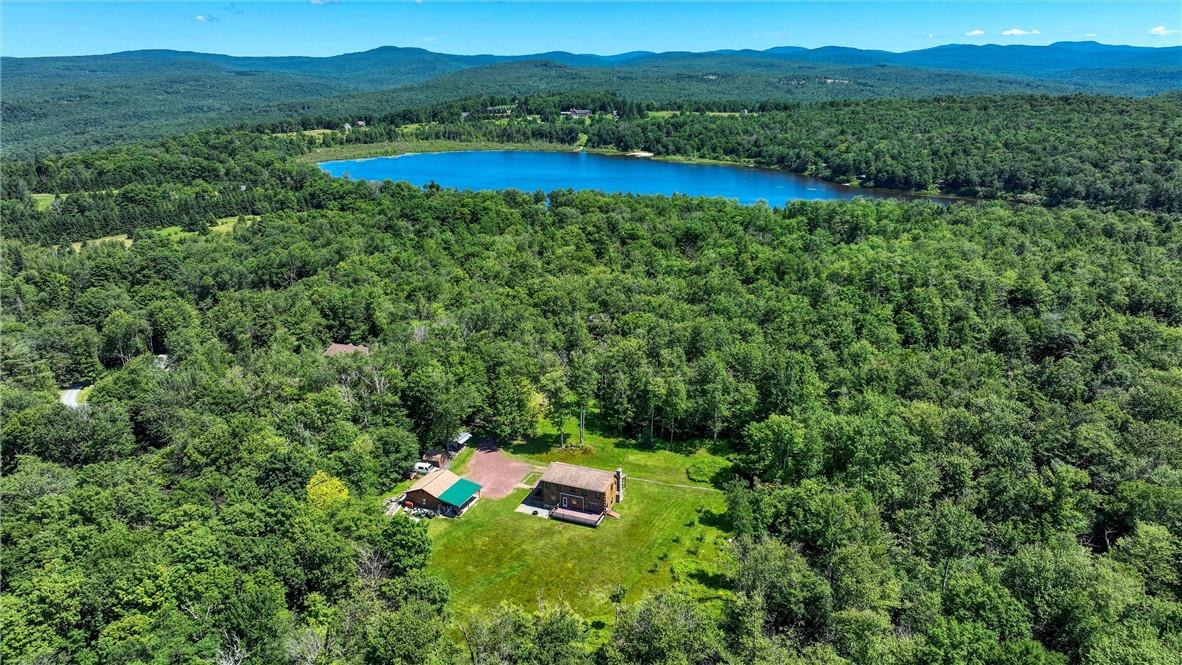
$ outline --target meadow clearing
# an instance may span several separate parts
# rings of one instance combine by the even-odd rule
[[[433,541],[432,568],[450,582],[453,609],[461,615],[507,601],[532,610],[540,603],[567,603],[600,629],[614,621],[612,594],[620,585],[626,590],[625,602],[635,602],[648,591],[677,586],[705,602],[717,601],[726,594],[721,573],[729,553],[724,494],[710,484],[694,477],[704,469],[726,469],[727,463],[723,457],[700,448],[688,454],[666,450],[642,448],[630,440],[589,431],[584,449],[558,449],[554,426],[544,422],[538,435],[502,449],[510,458],[541,467],[553,460],[604,469],[624,468],[628,476],[624,501],[616,505],[619,519],[605,518],[597,529],[553,520],[515,511],[530,490],[517,489],[502,499],[482,499],[459,519],[432,519],[428,528]],[[470,456],[451,467],[461,473],[472,471]],[[521,480],[535,482],[539,473],[531,470]]]

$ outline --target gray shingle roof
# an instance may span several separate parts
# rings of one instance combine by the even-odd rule
[[[547,468],[539,481],[600,492],[606,492],[614,481],[615,476],[613,472],[559,462],[552,462]]]

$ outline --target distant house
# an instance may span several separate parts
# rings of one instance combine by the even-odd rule
[[[344,123],[343,127],[343,131],[347,133],[351,131],[352,127],[350,123]]]
[[[610,512],[615,504],[623,500],[624,476],[622,468],[613,472],[559,462],[552,462],[542,475],[535,490],[542,503],[549,511],[552,518],[597,526],[604,513]]]
[[[560,115],[573,118],[587,118],[592,115],[592,111],[587,109],[572,109],[560,112]]]
[[[357,120],[355,123],[356,127],[363,128],[367,126],[367,122],[364,120]]]
[[[369,355],[370,351],[368,347],[363,345],[357,345],[333,343],[324,351],[323,355],[330,357],[355,353],[359,353],[363,355]]]
[[[516,106],[516,104],[509,104],[507,105],[490,106],[485,109],[484,113],[487,117],[496,118],[507,118],[511,116],[513,110]]]
[[[446,516],[455,517],[461,515],[476,502],[482,489],[479,484],[460,477],[446,469],[438,469],[418,479],[406,493],[404,503],[409,506],[425,508]]]

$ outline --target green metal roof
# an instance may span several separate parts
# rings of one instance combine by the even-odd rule
[[[480,485],[464,478],[460,478],[450,487],[438,497],[440,501],[458,507],[460,507],[481,489]]]

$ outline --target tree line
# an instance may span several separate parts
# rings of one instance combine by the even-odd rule
[[[1176,663],[1182,640],[1182,447],[1182,268],[1172,257],[1182,237],[1178,215],[1069,208],[867,201],[791,204],[781,209],[683,197],[641,197],[567,191],[469,193],[332,179],[290,159],[307,148],[302,140],[212,133],[164,144],[6,167],[40,188],[129,190],[143,172],[162,188],[200,164],[209,181],[264,190],[276,208],[231,233],[179,239],[141,231],[130,247],[106,244],[75,251],[6,237],[0,287],[6,333],[0,340],[0,422],[5,573],[0,586],[4,660],[77,662],[378,663]],[[598,639],[585,619],[557,604],[458,614],[429,564],[431,543],[421,524],[382,515],[381,496],[420,454],[474,421],[500,440],[530,435],[542,417],[579,419],[590,410],[637,445],[678,451],[714,441],[735,465],[716,480],[726,492],[735,563],[716,583],[722,600],[703,606],[671,587],[620,608],[618,620]],[[93,380],[82,409],[57,403],[58,386]],[[370,356],[325,358],[330,342],[367,343]]]

